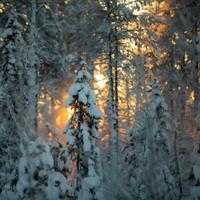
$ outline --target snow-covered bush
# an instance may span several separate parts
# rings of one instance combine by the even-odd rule
[[[35,197],[40,198],[45,197],[45,185],[48,180],[49,175],[53,166],[53,159],[50,153],[50,149],[48,145],[41,139],[43,138],[37,138],[34,142],[32,141],[30,142],[26,153],[24,150],[24,154],[20,160],[19,165],[19,172],[18,174],[19,178],[18,182],[16,186],[17,192],[20,198],[29,197]]]
[[[78,72],[78,74],[74,83],[69,90],[69,97],[67,101],[67,106],[71,106],[74,112],[65,130],[67,137],[67,145],[69,150],[69,154],[72,161],[76,163],[76,168],[77,172],[76,177],[76,198],[80,200],[89,200],[100,199],[100,181],[101,183],[100,157],[98,143],[99,136],[98,129],[98,121],[102,116],[101,112],[96,105],[96,99],[94,94],[88,82],[91,80],[91,75],[87,71],[83,70]]]
[[[69,185],[68,181],[64,175],[58,171],[55,171],[54,161],[50,151],[50,147],[48,143],[46,143],[43,139],[39,137],[34,141],[29,142],[27,149],[23,148],[23,155],[19,161],[18,174],[18,179],[15,185],[8,184],[4,187],[3,191],[0,196],[0,199],[17,200],[25,199],[29,200],[34,199],[40,200],[44,199],[51,200],[58,200],[67,199],[69,191],[71,193],[71,188]]]

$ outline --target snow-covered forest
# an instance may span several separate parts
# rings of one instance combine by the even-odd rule
[[[200,200],[200,0],[0,0],[0,200]]]

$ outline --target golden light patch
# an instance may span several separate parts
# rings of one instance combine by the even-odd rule
[[[47,3],[44,4],[45,9],[50,10],[51,8],[49,4]]]
[[[0,3],[0,13],[3,13],[5,9],[5,7],[3,3]]]

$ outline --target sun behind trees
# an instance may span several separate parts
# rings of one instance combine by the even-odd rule
[[[0,199],[38,199],[59,200],[63,199],[94,200],[103,200],[102,185],[102,178],[99,143],[98,122],[102,117],[102,114],[96,105],[96,97],[88,83],[91,81],[91,75],[85,70],[81,70],[78,74],[74,83],[69,90],[69,96],[67,102],[67,106],[71,106],[73,110],[73,113],[65,130],[67,137],[67,144],[63,146],[63,142],[56,140],[52,143],[49,144],[39,137],[35,141],[30,141],[27,147],[26,147],[21,144],[21,150],[24,155],[20,158],[18,168],[15,172],[13,180],[4,187],[0,195]],[[16,184],[13,188],[13,181]]]
[[[200,198],[200,36],[200,5],[198,0],[60,0],[41,0],[21,1],[1,0],[0,5],[0,200],[146,200],[196,200]],[[64,106],[67,97],[67,107]],[[153,78],[157,80],[152,83]]]

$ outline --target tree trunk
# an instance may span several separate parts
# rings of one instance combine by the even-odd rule
[[[26,115],[29,119],[28,126],[26,127],[28,132],[27,133],[29,137],[37,136],[36,135],[38,126],[37,119],[38,112],[37,109],[38,96],[39,92],[38,73],[38,64],[39,60],[37,54],[37,34],[36,13],[36,0],[32,0],[32,13],[31,18],[30,31],[28,39],[28,55],[27,53],[28,59],[27,57],[28,61],[26,68],[26,74],[27,72],[26,80],[27,84],[26,93]]]
[[[127,111],[127,120],[126,118],[127,123],[127,127],[130,127],[130,103],[129,105],[130,98],[129,83],[128,79],[127,77],[125,81],[126,85],[126,97]],[[128,77],[128,74],[127,75]]]
[[[115,148],[116,154],[117,164],[118,166],[118,150],[119,146],[118,148],[119,142],[119,110],[118,106],[119,102],[118,93],[118,68],[119,52],[119,43],[117,33],[118,35],[117,30],[117,28],[115,27],[114,37],[115,41],[115,53],[114,51],[115,63],[114,69],[115,75],[115,89],[114,87],[115,91],[115,117],[114,128],[116,133],[115,138],[116,136],[115,142],[116,142],[115,146],[116,150]]]
[[[107,3],[108,21],[111,27],[108,37],[108,45],[109,49],[108,56],[109,61],[108,65],[109,71],[109,113],[110,121],[111,149],[111,161],[112,175],[111,180],[113,187],[112,193],[112,197],[116,199],[118,195],[117,194],[117,189],[118,185],[117,181],[118,177],[118,141],[119,134],[118,129],[118,77],[118,61],[119,57],[118,55],[119,51],[119,47],[117,35],[117,29],[114,24],[114,28],[113,26],[113,22],[112,15],[116,6],[116,2],[114,0],[113,2],[107,1]]]
[[[193,4],[193,8],[191,8],[191,13],[193,13],[193,17],[192,19],[194,20],[192,29],[194,36],[193,43],[194,41],[195,48],[194,46],[195,52],[195,58],[193,59],[197,59],[196,63],[194,67],[194,74],[193,72],[195,84],[194,87],[194,94],[195,98],[194,103],[195,119],[196,117],[197,125],[196,125],[198,132],[200,129],[200,117],[198,111],[199,113],[200,101],[200,70],[198,58],[199,55],[198,50],[198,45],[200,45],[200,43],[198,33],[198,29],[199,29],[198,25],[198,21],[199,17],[200,17],[198,8],[197,1],[194,1]]]

